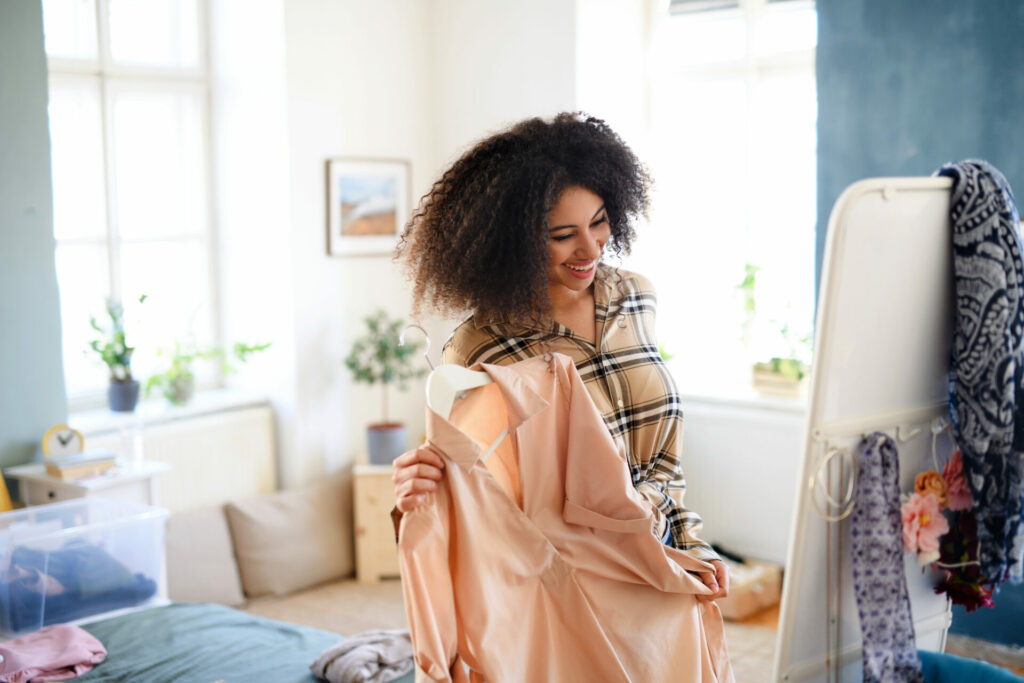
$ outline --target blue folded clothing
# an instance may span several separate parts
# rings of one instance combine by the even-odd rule
[[[922,664],[925,683],[961,683],[968,680],[974,683],[1021,683],[1024,679],[1007,670],[992,665],[986,662],[961,657],[945,653],[931,652],[920,650],[918,652]]]
[[[133,573],[103,549],[82,541],[72,541],[59,550],[46,551],[20,546],[12,552],[10,566],[0,586],[0,623],[6,631],[15,632],[68,621],[118,608],[137,605],[156,593],[156,582],[140,573]]]

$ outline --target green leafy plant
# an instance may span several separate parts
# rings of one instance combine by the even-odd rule
[[[93,330],[100,334],[100,338],[89,341],[89,347],[98,354],[109,369],[111,381],[126,382],[132,379],[130,367],[131,358],[135,348],[127,345],[124,324],[124,309],[120,301],[109,297],[104,304],[109,318],[109,327],[101,326],[94,316],[90,314],[90,324]],[[139,299],[140,304],[146,300],[147,295],[142,295]]]
[[[795,381],[800,381],[809,373],[809,367],[797,359],[791,358],[774,357],[767,362],[760,362],[755,364],[755,370],[770,372]]]
[[[757,272],[761,270],[761,267],[748,263],[744,265],[745,271],[744,278],[736,288],[741,291],[743,297],[744,317],[742,328],[741,342],[748,347],[752,337],[753,324],[756,317],[756,302],[755,293]]]
[[[426,369],[413,367],[413,357],[419,346],[416,342],[399,345],[400,333],[403,323],[402,319],[391,320],[382,308],[374,314],[363,319],[368,332],[355,340],[349,354],[345,358],[345,365],[352,371],[354,379],[357,383],[382,384],[383,392],[382,414],[385,424],[389,421],[388,387],[392,384],[397,384],[399,389],[405,391],[407,380],[424,376]]]
[[[234,372],[234,367],[228,362],[225,351],[218,347],[200,348],[192,336],[183,341],[175,339],[173,349],[158,349],[157,356],[169,359],[169,364],[165,370],[149,377],[144,391],[148,397],[154,388],[160,388],[162,395],[175,405],[181,405],[188,402],[194,392],[194,380],[193,363],[198,360],[209,360],[222,359],[222,371],[226,374]],[[272,343],[249,345],[239,342],[233,345],[232,354],[238,362],[245,363],[251,355],[266,350]]]
[[[766,362],[758,362],[754,364],[754,372],[767,372],[797,382],[806,377],[810,370],[809,364],[812,342],[812,336],[809,331],[803,334],[794,331],[788,322],[773,319],[768,321],[777,331],[786,346],[786,356],[775,356]],[[752,341],[754,325],[757,317],[756,295],[757,275],[761,268],[748,262],[744,267],[744,279],[736,286],[743,296],[744,318],[741,339],[745,347]]]

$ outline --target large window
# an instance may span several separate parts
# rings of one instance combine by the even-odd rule
[[[204,0],[43,0],[45,40],[50,76],[50,116],[57,274],[61,300],[65,378],[72,410],[102,402],[108,373],[87,346],[93,335],[88,316],[104,320],[104,300],[111,296],[124,302],[129,344],[138,348],[132,364],[135,378],[142,380],[155,369],[155,352],[191,335],[202,345],[215,341],[213,243],[210,179],[209,71]],[[197,376],[201,386],[214,383],[216,376]]]
[[[813,322],[816,137],[816,96],[814,62],[816,15],[811,2],[752,0],[732,1],[673,0],[671,15],[662,20],[654,38],[654,71],[651,103],[653,143],[650,161],[657,183],[650,246],[636,255],[637,267],[649,272],[659,289],[659,337],[670,354],[683,392],[734,395],[749,392],[751,363],[777,356],[798,355],[809,361],[810,347],[798,340],[810,333]],[[750,271],[756,272],[752,314],[748,312],[744,291],[738,287]]]

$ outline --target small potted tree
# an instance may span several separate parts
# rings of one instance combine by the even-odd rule
[[[90,326],[102,336],[89,343],[90,348],[99,355],[110,371],[110,383],[108,389],[108,405],[113,412],[133,412],[137,404],[139,392],[139,383],[132,378],[130,364],[134,348],[127,346],[124,325],[124,310],[120,301],[110,298],[106,302],[106,311],[110,321],[109,327],[104,327],[99,324],[94,316],[90,315]],[[146,294],[139,298],[140,304],[146,300]]]
[[[201,348],[197,346],[194,337],[189,337],[183,341],[176,338],[173,350],[160,349],[156,352],[158,356],[169,358],[169,363],[164,370],[149,377],[145,390],[147,397],[154,388],[159,387],[164,397],[173,405],[184,405],[192,398],[195,388],[195,378],[192,364],[197,360],[207,360],[222,359],[222,368],[225,375],[235,370],[225,358],[226,354],[224,349],[217,347]],[[250,345],[239,342],[232,347],[232,354],[238,361],[244,363],[250,355],[263,351],[270,347],[271,343]]]
[[[400,331],[404,321],[390,320],[383,309],[365,318],[367,333],[356,340],[344,362],[352,372],[356,383],[382,384],[382,421],[367,426],[367,442],[370,462],[376,464],[390,464],[393,459],[405,451],[408,439],[405,425],[400,422],[392,422],[389,417],[388,391],[391,384],[397,383],[399,390],[405,390],[407,380],[424,376],[427,370],[414,368],[411,361],[419,345],[411,343],[399,345]]]

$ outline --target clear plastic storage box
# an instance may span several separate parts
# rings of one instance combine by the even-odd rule
[[[166,582],[164,574],[164,534],[167,511],[160,508],[100,498],[84,498],[37,506],[0,514],[0,634],[6,637],[36,630],[46,625],[73,621],[115,610],[166,601]]]

